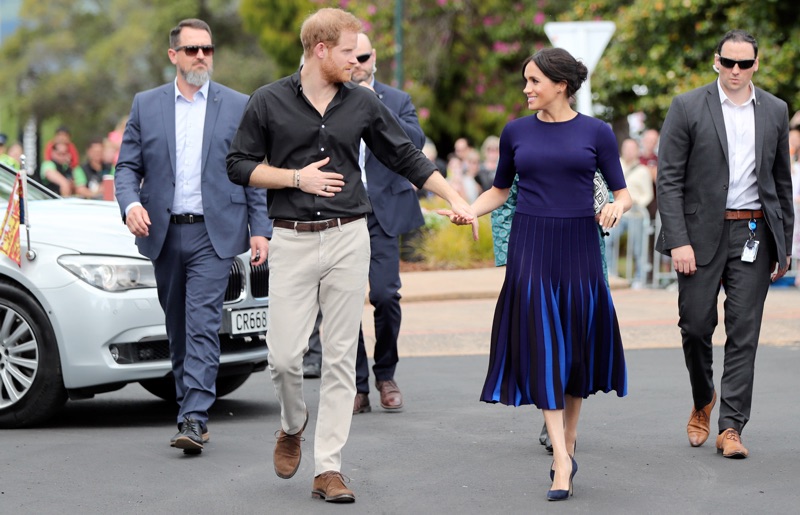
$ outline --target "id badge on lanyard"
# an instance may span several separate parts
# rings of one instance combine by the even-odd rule
[[[751,218],[748,225],[750,232],[749,237],[744,246],[741,258],[742,261],[747,262],[754,262],[756,259],[759,243],[759,241],[755,239],[756,221]]]

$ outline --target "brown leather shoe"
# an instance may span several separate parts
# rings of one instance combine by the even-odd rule
[[[299,467],[301,459],[301,442],[303,441],[302,434],[305,429],[308,422],[308,412],[306,412],[306,418],[303,427],[298,433],[291,435],[281,429],[276,432],[277,441],[275,446],[273,458],[275,472],[280,478],[288,479],[294,476]]]
[[[743,445],[739,433],[733,428],[727,429],[717,436],[716,442],[717,452],[722,454],[724,458],[741,459],[747,458],[749,452]]]
[[[397,385],[394,380],[389,380],[387,381],[376,381],[376,387],[380,393],[380,403],[382,408],[389,410],[400,410],[403,406],[403,400],[402,395]]]
[[[712,401],[707,405],[701,409],[693,409],[690,419],[687,426],[687,433],[691,446],[696,447],[703,445],[706,441],[709,435],[710,429],[710,416],[713,408],[716,402],[716,392],[714,391]]]
[[[368,395],[369,394],[361,393],[360,392],[356,394],[354,402],[353,413],[354,414],[364,413],[371,412],[371,407]]]
[[[327,471],[315,477],[313,483],[312,498],[319,499],[334,503],[350,503],[355,502],[355,497],[353,492],[345,486],[343,477],[341,473],[336,471]]]

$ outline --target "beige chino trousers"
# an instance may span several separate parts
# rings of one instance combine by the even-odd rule
[[[349,434],[356,391],[355,380],[356,351],[367,286],[370,257],[370,240],[365,219],[318,232],[300,232],[290,229],[274,228],[269,251],[270,282],[267,342],[269,349],[269,368],[280,405],[282,429],[288,434],[296,434],[303,426],[307,410],[303,395],[302,362],[318,311],[322,311],[324,327],[320,396],[314,443],[315,476],[327,471],[341,471],[341,453]]]

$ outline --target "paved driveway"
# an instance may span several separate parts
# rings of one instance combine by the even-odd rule
[[[397,378],[406,396],[406,411],[393,415],[381,411],[355,416],[342,470],[350,479],[358,501],[351,506],[332,506],[310,498],[313,469],[312,453],[319,380],[306,381],[307,400],[312,412],[300,470],[291,481],[275,477],[270,457],[280,416],[268,374],[257,374],[237,392],[217,402],[212,412],[212,439],[201,457],[186,457],[168,446],[174,409],[166,403],[159,402],[135,384],[93,400],[70,402],[60,417],[44,428],[0,432],[0,514],[252,514],[361,513],[376,514],[513,514],[557,510],[561,513],[795,513],[800,502],[797,428],[800,424],[795,396],[800,358],[800,346],[764,346],[759,352],[753,418],[743,437],[752,454],[747,460],[726,460],[716,454],[712,442],[695,449],[687,444],[684,427],[689,414],[689,388],[679,349],[630,350],[627,354],[631,395],[621,400],[612,395],[598,395],[585,402],[576,458],[581,466],[575,480],[575,498],[555,506],[545,500],[551,459],[536,441],[542,417],[535,409],[481,404],[477,400],[486,366],[486,356],[404,358]]]

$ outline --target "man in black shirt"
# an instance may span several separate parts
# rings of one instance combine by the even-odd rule
[[[358,164],[360,139],[390,169],[449,201],[453,210],[472,220],[472,210],[412,143],[394,117],[371,90],[348,82],[357,60],[354,50],[361,23],[343,10],[325,8],[308,17],[301,28],[305,65],[299,72],[257,90],[250,99],[227,158],[228,174],[233,183],[268,188],[269,217],[273,219],[274,229],[269,260],[271,272],[269,324],[270,371],[281,407],[281,427],[274,453],[275,472],[281,478],[291,478],[300,466],[300,445],[308,417],[302,390],[302,359],[318,310],[322,309],[325,325],[320,403],[315,436],[315,473],[312,496],[332,502],[354,502],[354,493],[345,486],[341,474],[341,451],[348,437],[355,394],[355,356],[370,263],[370,241],[365,216],[372,211]]]

